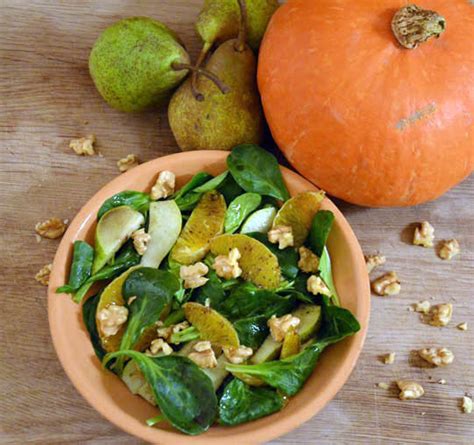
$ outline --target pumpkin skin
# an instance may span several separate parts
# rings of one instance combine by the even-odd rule
[[[266,117],[275,140],[293,167],[308,179],[331,194],[352,203],[368,206],[409,206],[437,198],[470,174],[474,168],[474,50],[473,39],[474,19],[474,2],[466,0],[421,0],[417,5],[437,12],[446,18],[446,31],[437,39],[433,38],[412,49],[403,48],[392,33],[391,20],[397,10],[406,5],[404,0],[359,0],[355,3],[344,0],[291,0],[276,11],[266,32],[259,55],[258,82]]]

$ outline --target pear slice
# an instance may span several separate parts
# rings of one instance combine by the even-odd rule
[[[105,213],[99,221],[96,228],[95,241],[95,254],[92,273],[96,273],[106,265],[120,248],[128,239],[134,231],[138,229],[144,224],[145,220],[144,216],[139,212],[127,206],[121,206],[112,209]]]
[[[252,282],[258,286],[268,289],[274,289],[279,286],[281,279],[281,273],[277,257],[262,243],[246,235],[240,234],[224,234],[213,239],[210,244],[211,253],[214,255],[226,255],[234,248],[238,248],[241,255],[239,261],[239,265],[242,270],[242,276],[247,280]]]
[[[314,216],[319,209],[325,195],[323,191],[317,192],[303,192],[291,198],[285,202],[278,212],[273,222],[273,228],[280,226],[291,226],[294,239],[294,246],[299,247],[303,244],[308,236]]]
[[[151,237],[146,250],[141,260],[141,265],[148,267],[158,268],[175,243],[181,231],[182,223],[182,218],[180,210],[174,200],[168,201],[160,201],[151,203],[149,211],[149,222],[148,233]]]
[[[231,347],[238,348],[240,344],[237,332],[230,321],[218,312],[211,308],[194,302],[187,302],[183,307],[186,318],[199,332],[202,340],[207,340],[216,345],[224,347]]]
[[[271,227],[274,219],[277,212],[274,207],[267,207],[256,211],[247,218],[242,227],[241,232],[242,234],[255,232],[267,233]]]

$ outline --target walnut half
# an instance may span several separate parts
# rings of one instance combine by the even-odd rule
[[[423,387],[419,383],[412,381],[405,380],[401,380],[396,382],[400,390],[399,397],[402,400],[413,400],[423,396],[424,392]]]
[[[415,228],[413,243],[414,245],[418,245],[424,247],[433,247],[434,235],[434,228],[429,222],[425,221],[418,225],[420,226]]]
[[[44,238],[55,239],[61,237],[64,233],[67,227],[66,222],[58,218],[54,217],[49,219],[42,222],[36,223],[35,230],[37,234]]]
[[[396,295],[400,293],[401,287],[400,282],[396,273],[392,271],[383,275],[372,282],[372,288],[375,293],[380,296],[385,296]]]
[[[426,361],[436,366],[445,366],[452,363],[454,359],[454,355],[449,349],[445,348],[425,348],[418,351],[418,355]]]

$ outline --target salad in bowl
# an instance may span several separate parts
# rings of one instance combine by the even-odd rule
[[[94,243],[78,240],[74,241],[68,281],[56,289],[56,293],[69,294],[74,302],[82,304],[82,317],[93,347],[104,368],[104,373],[114,373],[135,394],[157,408],[156,415],[145,422],[150,426],[167,423],[184,434],[199,435],[215,425],[230,427],[250,422],[285,409],[289,399],[298,393],[312,374],[324,349],[359,331],[359,322],[350,311],[342,307],[333,279],[330,254],[326,245],[334,220],[333,211],[320,209],[325,192],[309,190],[290,196],[276,159],[258,146],[247,144],[234,148],[227,158],[227,170],[216,176],[200,171],[176,191],[174,171],[162,170],[148,192],[124,190],[106,199],[97,213]]]

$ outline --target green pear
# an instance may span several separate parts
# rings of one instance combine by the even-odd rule
[[[237,37],[239,30],[240,13],[238,0],[205,0],[204,5],[199,15],[195,26],[197,31],[204,43],[204,48],[209,48],[215,43],[219,43],[229,39]],[[246,0],[248,37],[248,44],[256,51],[259,47],[269,21],[273,14],[279,6],[278,0]]]
[[[261,106],[256,83],[256,71],[257,65],[256,56],[247,44],[242,51],[236,50],[237,38],[222,43],[210,57],[206,66],[206,70],[211,72],[221,80],[230,90],[224,95],[215,82],[201,75],[197,78],[197,89],[202,95],[202,100],[197,100],[193,92],[190,77],[185,81],[174,94],[170,102],[168,110],[169,123],[178,144],[182,150],[228,150],[242,143],[261,143],[263,131],[263,122]]]
[[[172,67],[189,63],[189,56],[176,34],[166,26],[158,21],[145,17],[130,17],[117,22],[106,29],[97,40],[92,49],[89,60],[89,68],[91,76],[99,92],[109,105],[122,111],[131,112],[140,111],[150,107],[160,105],[168,99],[174,89],[180,84],[189,71],[182,68],[177,69]]]

